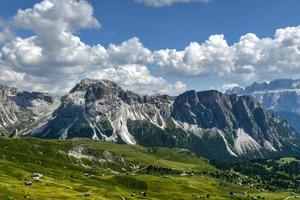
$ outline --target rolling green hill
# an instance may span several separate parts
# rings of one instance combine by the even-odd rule
[[[189,151],[182,149],[154,148],[147,148],[139,146],[117,144],[99,141],[85,140],[70,140],[66,141],[46,140],[41,140],[29,138],[21,139],[0,139],[0,199],[100,199],[106,200],[114,199],[118,200],[151,199],[161,200],[178,199],[249,199],[253,198],[270,199],[277,199],[294,198],[295,194],[288,190],[283,191],[279,190],[271,192],[243,184],[243,180],[250,178],[230,170],[222,170],[215,167],[206,159],[197,156]],[[44,174],[40,181],[34,181],[32,173],[39,173]],[[32,182],[32,186],[26,186],[24,182]]]

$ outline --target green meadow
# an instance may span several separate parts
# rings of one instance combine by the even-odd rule
[[[158,200],[211,199],[219,200],[226,199],[288,199],[295,198],[296,194],[288,190],[268,191],[237,183],[237,181],[229,181],[210,175],[221,173],[223,169],[217,169],[208,160],[183,149],[153,148],[147,148],[139,146],[125,145],[99,141],[85,140],[71,140],[67,141],[43,140],[28,138],[20,139],[0,139],[0,199],[83,199],[118,200],[151,199]],[[40,181],[34,181],[32,173],[39,173],[44,174]],[[247,178],[232,171],[237,180]],[[25,185],[25,181],[31,185]]]

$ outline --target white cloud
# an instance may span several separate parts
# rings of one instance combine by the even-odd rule
[[[32,30],[37,33],[49,31],[49,28],[53,28],[55,29],[50,31],[55,31],[59,30],[62,31],[67,30],[73,32],[80,29],[85,28],[94,28],[92,27],[100,28],[100,24],[97,19],[93,17],[93,8],[87,1],[83,0],[45,0],[40,3],[33,5],[35,7],[24,10],[18,10],[17,14],[14,18],[14,24],[18,27],[25,29]],[[42,29],[46,28],[46,30]]]
[[[140,3],[142,3],[148,6],[157,7],[171,6],[172,5],[178,3],[193,3],[197,2],[206,3],[210,1],[211,0],[135,0],[135,2]]]
[[[100,24],[97,19],[93,17],[93,8],[87,1],[83,0],[45,0],[40,3],[33,5],[35,7],[24,10],[18,10],[17,14],[13,18],[13,23],[16,27],[32,31],[38,36],[36,40],[36,44],[44,47],[45,50],[50,51],[54,51],[60,48],[67,48],[76,43],[75,45],[80,45],[80,39],[73,35],[76,31],[85,28],[100,28]]]
[[[211,35],[204,43],[192,42],[182,50],[170,49],[164,49],[152,51],[145,47],[139,39],[135,37],[118,44],[110,44],[107,48],[101,45],[87,45],[77,36],[77,31],[86,28],[99,28],[100,24],[93,15],[93,7],[85,0],[45,0],[30,9],[19,10],[12,20],[15,27],[32,31],[33,35],[26,38],[1,36],[2,29],[10,29],[0,23],[0,40],[5,42],[0,50],[0,70],[3,72],[0,77],[1,81],[7,83],[14,81],[15,85],[24,89],[63,93],[67,91],[81,78],[87,76],[101,77],[113,80],[126,87],[136,91],[141,90],[148,93],[168,93],[175,94],[186,89],[185,85],[180,82],[170,84],[162,77],[153,76],[149,71],[148,67],[158,67],[159,70],[181,77],[217,76],[230,82],[236,82],[242,85],[254,81],[269,80],[279,77],[287,77],[300,75],[300,26],[278,29],[272,38],[258,38],[255,34],[249,33],[242,36],[239,41],[231,45],[227,43],[224,35]]]
[[[166,70],[175,73],[179,75],[190,76],[196,76],[205,75],[213,73],[216,73],[220,75],[233,72],[233,55],[227,43],[224,39],[224,35],[214,35],[210,36],[208,40],[202,44],[195,42],[190,43],[190,45],[186,47],[184,51],[178,51],[174,49],[159,50],[153,53],[153,63]]]
[[[106,49],[100,45],[92,46],[87,45],[80,41],[80,38],[69,33],[68,38],[67,45],[60,46],[58,45],[53,49],[43,43],[40,42],[40,36],[38,35],[23,39],[21,38],[17,38],[6,44],[2,47],[0,59],[8,65],[10,66],[11,70],[19,73],[23,73],[27,84],[20,86],[25,89],[32,89],[30,85],[34,85],[36,89],[57,93],[58,92],[63,93],[70,89],[71,85],[75,83],[77,77],[81,74],[85,73],[86,71],[93,70],[97,67],[101,68],[105,66],[106,54]],[[61,88],[53,86],[59,84]],[[29,85],[30,81],[33,84]],[[66,87],[67,84],[69,88]],[[24,86],[29,86],[25,88]]]
[[[235,83],[227,83],[222,86],[222,91],[224,91],[224,92],[228,90],[229,89],[231,89],[235,87],[240,87],[239,84]]]
[[[6,44],[2,49],[2,57],[7,61],[8,61],[15,66],[21,69],[21,71],[24,66],[33,67],[40,63],[42,59],[42,48],[38,46],[35,45],[35,40],[38,38],[34,37],[33,37],[25,39],[17,38],[11,42]],[[28,69],[27,67],[26,70]]]
[[[14,36],[12,32],[11,33],[10,29],[7,28],[1,31],[0,32],[0,44],[5,42],[10,39]]]
[[[165,49],[153,52],[153,57],[152,64],[155,64],[162,69],[180,76],[193,77],[198,77],[210,75],[216,75],[229,78],[230,79],[234,78],[240,82],[248,83],[249,82],[270,79],[280,76],[287,77],[300,73],[300,26],[296,27],[289,27],[277,30],[273,38],[259,38],[254,34],[250,33],[242,36],[238,42],[232,45],[228,45],[223,35],[212,35],[208,40],[203,43],[193,42],[182,51]]]
[[[4,43],[10,40],[16,36],[14,34],[8,25],[6,24],[4,20],[0,19],[0,44]]]
[[[40,3],[34,5],[34,7],[24,10],[18,10],[17,14],[12,18],[12,24],[18,28],[26,29],[33,32],[33,36],[26,38],[22,38],[18,37],[5,44],[1,49],[0,58],[7,68],[9,65],[9,70],[18,73],[23,74],[23,83],[17,83],[22,89],[39,90],[57,93],[63,93],[70,89],[75,82],[77,77],[89,70],[95,69],[95,65],[101,67],[105,66],[106,54],[106,49],[100,45],[90,46],[82,42],[76,34],[77,31],[83,28],[100,28],[100,23],[93,16],[93,8],[86,0],[45,0]]]
[[[2,69],[0,76],[0,80],[8,82],[13,82],[18,81],[16,82],[23,80],[24,76],[24,74],[18,73],[15,72],[10,70],[4,69]]]
[[[151,56],[151,51],[144,47],[142,43],[140,42],[138,38],[134,37],[126,41],[119,45],[115,45],[113,44],[109,45],[108,49],[108,53],[110,60],[111,63],[122,64],[130,64],[134,63],[139,64],[146,64],[150,62]]]
[[[8,84],[15,77],[14,85],[22,89],[31,90],[43,91],[62,94],[68,91],[80,78],[84,78],[87,74],[91,75],[100,74],[104,78],[108,78],[137,91],[142,87],[150,93],[162,92],[172,94],[176,91],[185,90],[185,85],[179,82],[173,85],[166,82],[163,78],[152,76],[145,65],[150,63],[152,52],[143,46],[137,37],[124,42],[119,45],[111,44],[106,48],[99,44],[92,46],[85,44],[76,34],[77,31],[84,28],[100,28],[100,23],[93,17],[93,8],[86,0],[45,0],[26,10],[18,10],[17,14],[12,18],[13,25],[20,28],[32,31],[34,35],[27,38],[23,38],[17,37],[9,42],[5,43],[1,49],[0,58],[0,69],[6,69],[5,74],[9,74],[10,80],[6,79],[1,75],[0,80]]]
[[[123,65],[116,68],[103,69],[103,70],[95,72],[89,72],[86,76],[90,78],[101,79],[108,79],[113,81],[127,89],[135,91],[142,94],[153,94],[157,93],[166,94],[170,94],[174,95],[182,92],[186,90],[186,85],[179,81],[173,84],[169,83],[160,77],[156,77],[150,74],[150,72],[146,66],[139,65],[133,64],[128,65]]]

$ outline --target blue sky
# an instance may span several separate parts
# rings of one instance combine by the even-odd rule
[[[192,42],[203,43],[212,35],[219,34],[223,34],[229,47],[239,42],[240,37],[249,33],[254,33],[259,39],[266,38],[273,38],[276,30],[280,28],[293,27],[297,27],[300,23],[300,2],[296,0],[213,0],[207,3],[180,3],[169,6],[161,7],[153,7],[138,3],[133,0],[90,0],[89,3],[93,9],[93,17],[98,20],[101,25],[101,29],[91,28],[81,28],[72,33],[77,36],[87,45],[93,46],[99,44],[106,48],[112,43],[117,45],[134,37],[137,37],[144,47],[151,51],[170,49],[183,50]],[[174,70],[161,70],[169,66],[157,67],[155,63],[143,63],[154,77],[161,77],[168,82],[172,83],[179,81],[187,85],[187,89],[193,89],[202,90],[212,88],[220,89],[225,84],[237,83],[241,85],[247,84],[254,80],[257,74],[252,74],[253,77],[246,82],[236,76],[225,75],[215,75],[215,71],[204,73],[195,72],[195,76],[190,73],[180,76],[186,72],[174,68]],[[7,20],[16,15],[16,10],[21,9],[31,8],[36,4],[42,2],[35,0],[11,0],[3,3],[0,9],[0,18]],[[260,81],[276,78],[284,78],[298,76],[298,66],[295,66],[291,72],[284,74],[273,73],[272,76],[263,76],[256,79]],[[29,37],[38,34],[31,29],[12,26],[11,29],[19,36],[23,38]],[[22,70],[17,73],[26,73]],[[281,71],[287,71],[284,69],[280,68]],[[242,66],[251,65],[248,63]],[[270,66],[274,66],[273,62]],[[258,68],[262,66],[257,65]]]
[[[208,3],[175,4],[169,7],[155,8],[138,4],[131,0],[89,0],[94,9],[94,16],[102,23],[102,28],[99,30],[90,29],[81,31],[80,36],[83,40],[90,44],[96,44],[100,42],[105,45],[112,43],[119,43],[135,36],[140,38],[143,43],[150,49],[174,48],[181,49],[188,45],[192,41],[196,41],[201,42],[207,39],[210,35],[217,34],[224,34],[229,43],[237,42],[240,36],[250,32],[255,34],[260,37],[272,37],[276,29],[291,26],[296,26],[300,24],[300,17],[299,13],[300,7],[300,2],[295,0],[213,0]],[[11,0],[2,4],[0,10],[2,18],[8,18],[16,14],[16,10],[29,8],[41,1],[37,0]]]

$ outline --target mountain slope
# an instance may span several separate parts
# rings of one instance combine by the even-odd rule
[[[183,94],[175,99],[173,111],[173,117],[178,121],[183,122],[183,126],[188,124],[189,128],[195,124],[203,130],[210,130],[215,128],[216,132],[207,133],[211,136],[221,136],[227,151],[234,157],[249,155],[252,157],[264,156],[264,152],[276,152],[285,151],[284,148],[291,150],[292,146],[297,143],[297,137],[294,131],[286,122],[271,115],[262,108],[259,103],[249,96],[225,95],[216,91],[209,91],[199,92],[191,91]],[[293,138],[288,141],[286,140],[289,138]],[[199,137],[201,138],[201,131]]]
[[[38,126],[48,120],[51,116],[54,110],[58,108],[60,101],[56,98],[49,96],[51,95],[35,92],[31,93],[27,92],[20,92],[15,88],[11,88],[6,86],[0,85],[0,136],[13,136],[25,134],[33,128]]]
[[[263,105],[267,109],[277,114],[288,121],[300,134],[300,80],[282,79],[278,79],[267,83],[265,82],[260,84],[258,83],[254,83],[247,87],[243,88],[235,87],[225,92],[228,94],[251,95]]]
[[[236,95],[225,95],[217,91],[206,91],[202,92],[188,91],[176,97],[171,97],[166,95],[148,96],[140,96],[132,92],[124,90],[114,83],[106,80],[100,80],[84,79],[62,98],[61,106],[54,112],[51,121],[30,133],[37,137],[57,139],[67,139],[81,137],[131,144],[137,144],[149,146],[179,147],[191,150],[199,154],[215,159],[258,158],[282,154],[293,155],[298,153],[298,139],[294,131],[286,122],[271,115],[267,112],[251,97],[240,97]]]

